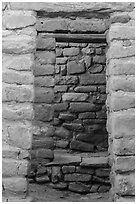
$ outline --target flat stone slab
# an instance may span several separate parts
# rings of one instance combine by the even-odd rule
[[[81,166],[96,167],[103,167],[108,165],[108,157],[103,157],[99,156],[101,157],[96,157],[86,158],[82,158],[82,161],[80,165]]]
[[[60,151],[60,152],[55,153],[55,156],[53,161],[49,163],[46,164],[46,166],[62,165],[67,164],[65,165],[69,164],[67,165],[74,164],[80,164],[81,160],[81,157],[79,156],[75,156],[71,154],[63,152]]]

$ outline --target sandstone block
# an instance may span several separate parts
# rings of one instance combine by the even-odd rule
[[[62,140],[58,140],[57,142],[56,140],[56,146],[57,148],[61,148],[64,149],[68,147],[69,142],[67,141]]]
[[[24,149],[29,149],[31,148],[32,138],[32,126],[31,122],[10,122],[4,121],[3,124],[3,138],[5,138],[5,139],[9,145],[14,145],[12,146],[18,147]]]
[[[81,123],[63,123],[63,127],[67,129],[72,131],[76,131],[80,132],[84,130],[84,128]]]
[[[100,111],[96,113],[96,118],[102,119],[106,119],[107,118],[107,114],[106,111]]]
[[[97,75],[92,74],[88,75],[90,74],[82,74],[84,75],[80,76],[80,85],[90,85],[94,84],[92,85],[97,84],[105,84],[106,82],[106,78],[104,74],[95,74]]]
[[[109,79],[111,81],[107,82],[109,83],[109,90],[119,91],[120,90],[126,92],[135,92],[135,77],[133,76],[125,76],[127,77],[123,76],[114,76]]]
[[[78,182],[72,182],[74,183],[70,183],[68,188],[69,188],[70,191],[78,193],[88,193],[90,189],[90,185],[88,185]]]
[[[67,67],[67,71],[69,75],[74,74],[79,74],[85,72],[85,69],[84,62],[78,63],[74,61],[70,61],[69,63],[68,61]]]
[[[131,39],[128,46],[125,44],[124,46],[124,42],[120,41],[115,41],[111,42],[111,45],[106,55],[107,59],[117,59],[122,58],[135,56],[135,43],[132,39],[132,42]]]
[[[99,33],[101,32],[105,32],[105,31],[108,27],[106,20],[99,19],[95,19],[95,18],[91,20],[87,19],[88,20],[79,19],[72,21],[71,22],[69,26],[69,30],[72,32],[95,32]]]
[[[46,175],[42,175],[44,176],[40,176],[36,177],[36,183],[41,184],[42,184],[46,183],[50,181],[49,177]]]
[[[104,55],[97,55],[93,57],[93,63],[104,64],[105,64],[106,60],[106,56]],[[99,69],[99,68],[98,67],[98,69]],[[101,69],[101,68],[100,67],[100,69]]]
[[[66,85],[59,85],[54,87],[54,91],[55,93],[62,92],[67,92],[68,86]]]
[[[64,174],[73,173],[75,172],[75,166],[63,166],[62,169],[62,171]]]
[[[106,122],[106,120],[102,119],[85,119],[84,121],[83,119],[83,123],[84,125],[88,125],[92,126],[94,124],[105,124]]]
[[[69,43],[67,42],[56,42],[56,47],[58,48],[62,48],[70,46],[69,45]]]
[[[3,101],[9,101],[24,102],[33,101],[34,95],[33,90],[33,86],[29,85],[25,85],[5,84],[3,82],[2,93],[2,97]]]
[[[25,27],[34,25],[36,22],[36,18],[34,14],[34,12],[30,11],[8,11],[8,10],[4,13],[3,20],[3,26],[7,29],[12,29],[23,28]]]
[[[34,94],[34,102],[36,102],[41,103],[39,102],[44,103],[52,103],[54,100],[54,92],[52,88],[37,87],[35,87],[34,92],[35,96]]]
[[[86,119],[95,118],[95,113],[93,112],[83,112],[85,113],[80,113],[79,116],[80,119]]]
[[[71,101],[69,102],[74,101],[86,101],[87,97],[88,99],[88,94],[82,93],[64,93],[62,96],[62,100],[65,101]]]
[[[108,36],[108,41],[112,41],[116,39],[119,40],[125,40],[129,39],[130,40],[134,40],[135,38],[135,28],[132,26],[129,27],[128,25],[128,30],[126,25],[121,25],[123,26],[119,25],[114,25],[116,24],[112,25],[109,31]]]
[[[63,49],[59,48],[56,48],[56,57],[58,57],[62,56],[63,52]]]
[[[74,173],[70,174],[65,174],[64,179],[66,181],[73,182],[74,181],[87,182],[91,180],[91,175],[85,174]]]
[[[103,68],[104,67],[100,64],[95,64],[89,68],[90,73],[98,73],[102,72]]]
[[[47,38],[49,37],[45,38],[41,35],[38,35],[37,42],[36,41],[37,45],[36,43],[37,49],[53,50],[55,50],[56,42],[55,43],[55,38]]]
[[[129,15],[125,13],[115,13],[111,15],[110,19],[111,23],[126,23],[131,19]]]
[[[134,140],[133,136],[128,136],[130,137],[118,139],[114,139],[113,144],[113,151],[115,155],[123,156],[126,155],[134,155],[135,153],[135,138]]]
[[[96,135],[95,134],[90,132],[90,134],[86,133],[85,135],[85,133],[81,133],[76,136],[76,139],[83,142],[88,143],[95,143],[95,140],[97,142],[98,141],[98,137],[101,137],[101,134],[100,136]]]
[[[43,19],[38,20],[40,19],[38,19],[36,23],[36,29],[39,31],[49,31],[47,32],[51,31],[49,32],[62,31],[66,31],[68,30],[68,26],[69,22],[67,19],[49,19],[51,20]]]
[[[97,91],[97,87],[95,86],[78,86],[74,89],[76,93],[77,92],[83,92],[81,93],[86,92],[96,92]]]
[[[42,76],[49,75],[53,75],[55,71],[55,69],[54,65],[48,64],[44,65],[36,64],[33,66],[33,70],[34,76]]]
[[[90,193],[96,193],[98,191],[99,185],[100,184],[96,184],[92,185],[92,186],[90,190]]]
[[[81,50],[83,54],[94,54],[94,48],[84,47],[86,48],[82,48],[82,50]]]
[[[63,55],[66,56],[74,56],[78,55],[80,51],[79,48],[72,47],[70,48],[64,48],[63,51]]]
[[[66,129],[62,127],[60,127],[56,129],[54,134],[55,134],[56,137],[63,139],[63,138],[66,139],[70,137],[70,132]]]
[[[25,73],[27,72],[21,72],[21,73],[16,71],[10,70],[8,71],[3,71],[2,74],[2,81],[9,84],[16,84],[20,85],[23,84],[30,85],[28,84],[33,84],[34,80],[33,74],[30,72]]]
[[[4,144],[2,148],[2,158],[8,158],[17,159],[19,154],[20,154],[20,148],[15,147],[5,144]]]
[[[115,197],[115,201],[118,202],[135,202],[135,196],[122,196],[124,197],[120,196],[116,196],[118,197]]]
[[[55,112],[59,112],[64,111],[68,109],[68,103],[57,103],[59,104],[55,104],[54,103],[53,108]]]
[[[76,172],[79,173],[84,174],[82,173],[86,174],[90,174],[93,175],[94,173],[94,169],[91,168],[78,166],[77,168],[76,166]]]
[[[60,58],[56,58],[56,64],[61,65],[61,64],[65,64],[67,62],[68,58],[66,57],[58,57]]]
[[[109,102],[110,108],[111,110],[115,111],[124,110],[132,108],[135,108],[135,95],[136,94],[132,93],[127,92],[129,93],[120,92],[116,92],[112,94],[111,93],[110,104]]]
[[[70,149],[75,150],[87,152],[93,152],[94,150],[94,146],[91,144],[84,142],[76,140],[72,140],[70,144]]]
[[[67,188],[67,183],[59,182],[60,183],[52,184],[52,186],[54,189],[58,189],[62,190]]]
[[[79,165],[81,161],[81,157],[79,155],[75,155],[68,153],[67,153],[63,151],[57,151],[55,152],[54,153],[54,158],[53,162],[48,163],[47,166],[62,165]]]
[[[106,167],[108,164],[108,157],[103,157],[99,156],[101,157],[95,157],[87,158],[83,158],[81,163],[80,166],[96,167]]]
[[[53,118],[53,112],[54,114],[53,109],[52,105],[46,104],[43,105],[39,104],[35,104],[34,107],[34,118],[41,121],[47,122],[52,120]]]
[[[98,168],[97,170],[96,168],[95,174],[96,172],[96,176],[103,177],[109,177],[110,173],[110,169],[108,168]]]
[[[74,114],[64,113],[60,113],[59,118],[59,119],[69,121],[71,121],[77,118],[76,117]]]
[[[3,54],[2,57],[2,62],[3,70],[8,69],[20,71],[31,71],[31,68],[34,62],[34,58],[33,54],[29,54],[17,55],[9,55]]]
[[[74,85],[78,83],[78,77],[76,76],[64,76],[60,77],[55,77],[55,84],[58,85]]]
[[[35,77],[34,81],[34,85],[40,87],[53,87],[54,85],[54,78],[50,76],[41,76],[39,77]]]
[[[10,177],[8,178],[3,178],[3,185],[5,190],[8,191],[17,193],[18,192],[26,192],[28,187],[27,179],[26,178]]]
[[[30,36],[24,35],[10,35],[12,36],[3,37],[2,42],[2,49],[3,53],[12,54],[19,54],[32,53],[35,49],[35,38]]]
[[[132,58],[114,59],[110,60],[109,62],[109,66],[106,72],[108,76],[109,75],[135,75],[135,61],[134,57],[130,57]]]
[[[28,172],[28,170],[29,164],[27,160],[22,160],[22,161],[20,160],[10,159],[4,158],[6,159],[2,159],[2,174],[4,177],[15,176],[19,175],[20,176],[24,176],[22,175],[26,176]]]
[[[92,112],[96,111],[100,109],[101,108],[93,104],[89,103],[82,102],[84,103],[70,103],[70,112],[82,112],[80,113],[85,112]]]
[[[116,175],[115,180],[115,192],[119,195],[135,195],[135,175],[134,173],[130,173],[132,174],[120,175],[121,174]]]
[[[104,193],[109,191],[110,190],[110,186],[101,185],[98,190],[99,193]]]
[[[135,120],[134,110],[126,110],[128,111],[119,112],[115,112],[112,116],[112,133],[115,138],[119,138],[123,137],[121,138],[132,136],[135,134],[135,124],[134,120]]]
[[[36,59],[40,62],[38,63],[45,64],[55,64],[56,59],[55,52],[53,51],[37,51],[35,55],[36,55]]]
[[[133,171],[135,170],[135,157],[133,156],[125,156],[121,157],[115,157],[115,161],[114,168],[117,173],[121,173]]]
[[[25,104],[3,104],[2,107],[2,114],[4,119],[17,120],[23,119],[30,120],[33,118],[33,109],[32,104],[27,103]]]

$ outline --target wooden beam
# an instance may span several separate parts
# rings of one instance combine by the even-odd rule
[[[44,33],[40,33],[41,37],[45,38],[50,37],[51,37],[55,38],[57,42],[81,42],[79,43],[88,42],[99,42],[97,43],[104,42],[102,43],[106,42],[106,34],[71,34],[57,33],[53,33],[55,34],[51,33],[46,34]]]

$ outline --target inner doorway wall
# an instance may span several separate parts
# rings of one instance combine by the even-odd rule
[[[109,31],[107,36],[109,47],[107,55],[107,87],[108,95],[107,104],[108,108],[107,125],[109,136],[109,143],[110,163],[112,167],[110,176],[112,188],[111,193],[111,199],[114,201],[134,201],[134,117],[134,57],[135,53],[134,48],[134,3],[94,3],[74,4],[67,4],[67,7],[59,4],[55,4],[39,3],[4,3],[3,6],[4,29],[3,42],[3,53],[7,54],[10,60],[3,61],[3,69],[6,65],[6,73],[12,67],[13,71],[16,75],[20,73],[17,69],[21,69],[23,67],[13,65],[13,57],[15,60],[15,55],[19,60],[20,54],[33,53],[35,48],[35,43],[33,44],[31,40],[35,40],[35,31],[31,25],[34,25],[35,21],[30,19],[30,14],[36,15],[33,13],[29,13],[27,10],[43,10],[48,12],[50,8],[51,14],[61,11],[72,12],[86,12],[88,7],[88,14],[92,11],[100,12],[104,11],[108,13],[110,17]],[[19,162],[28,160],[28,156],[24,156],[22,161],[21,159],[10,152],[9,151],[9,144],[12,149],[12,153],[14,152],[16,146],[22,150],[25,148],[19,146],[20,143],[14,142],[15,141],[13,132],[8,130],[8,129],[4,127],[3,140],[7,148],[3,148],[4,163],[3,168],[7,169],[7,173],[3,175],[3,191],[5,195],[4,198],[5,201],[9,200],[25,199],[27,194],[27,183],[24,179],[24,187],[17,185],[16,178],[20,179],[24,178],[24,170],[20,171],[20,173],[17,172],[18,167],[17,163]],[[3,86],[3,108],[3,117],[6,121],[4,120],[3,125],[7,126],[8,122],[13,123],[13,122],[10,116],[11,113],[17,113],[19,105],[22,107],[22,99],[20,99],[24,86],[19,84],[25,84],[24,78],[22,81],[23,72],[22,71],[20,81],[18,77],[14,78],[10,77],[3,77],[3,82],[7,84]],[[28,131],[28,126],[22,110],[20,114],[23,119],[24,130]],[[25,23],[21,24],[17,21],[14,20],[21,16]],[[12,172],[8,170],[9,160],[13,165]],[[31,105],[30,100],[28,100],[29,95],[25,94],[26,98],[24,99]],[[14,101],[14,107],[9,105],[9,101]],[[26,10],[26,14],[18,10]],[[31,29],[24,29],[24,27],[28,27],[29,25]],[[26,18],[29,19],[27,26],[26,23]],[[27,138],[23,140],[28,144]],[[17,40],[12,45],[13,39]],[[16,131],[16,135],[19,135],[19,131]],[[16,28],[18,32],[13,32]],[[15,124],[17,118],[13,120]],[[18,123],[18,128],[22,127]],[[29,36],[26,41],[26,35]],[[21,136],[25,138],[26,134]],[[9,84],[10,88],[6,85]],[[15,102],[20,102],[20,104],[16,103]],[[30,138],[31,136],[31,130],[30,132]],[[21,141],[18,137],[19,142]],[[9,24],[9,19],[11,20]],[[8,61],[9,63],[5,65]]]

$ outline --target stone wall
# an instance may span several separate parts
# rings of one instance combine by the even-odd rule
[[[115,13],[110,17],[111,25],[107,37],[109,48],[107,54],[107,94],[108,92],[107,103],[108,115],[107,128],[109,135],[109,147],[111,167],[111,177],[110,175],[112,185],[111,194],[112,201],[125,202],[134,201],[135,191],[135,126],[135,117],[134,113],[135,109],[135,69],[135,43],[134,10],[128,13]]]
[[[53,159],[52,150],[54,146],[53,136],[54,124],[58,121],[53,119],[53,107],[50,102],[53,101],[53,87],[52,87],[55,64],[55,39],[49,39],[53,40],[52,55],[49,53],[48,48],[45,52],[48,56],[43,60],[47,60],[46,67],[40,66],[40,69],[35,69],[33,64],[38,52],[34,55],[36,44],[36,32],[37,26],[34,27],[36,20],[36,10],[38,15],[43,15],[58,18],[60,14],[62,18],[67,17],[71,20],[75,20],[79,16],[74,24],[69,23],[64,25],[64,21],[60,24],[57,19],[56,23],[51,21],[43,25],[49,32],[60,31],[60,29],[68,29],[69,31],[76,32],[76,28],[85,33],[85,25],[89,25],[86,20],[81,20],[81,18],[95,18],[98,16],[102,19],[107,19],[107,23],[102,22],[99,33],[103,33],[107,28],[109,31],[107,35],[107,39],[109,47],[107,55],[107,129],[109,136],[109,150],[111,170],[110,178],[112,187],[110,193],[110,197],[112,201],[134,201],[135,193],[134,168],[135,170],[134,161],[134,66],[135,65],[134,58],[135,53],[134,44],[135,37],[134,28],[134,3],[130,3],[126,2],[122,3],[71,3],[43,3],[11,2],[9,3],[3,3],[2,7],[3,11],[3,97],[3,201],[29,201],[27,178],[29,162],[30,158],[29,153],[32,143],[32,122],[33,116],[38,119],[35,123],[33,119],[33,133],[43,135],[43,151],[50,156],[45,162],[51,163]],[[73,161],[69,158],[69,162],[70,170],[76,180],[80,176],[78,171],[84,160],[84,165],[88,163],[90,172],[86,171],[89,176],[85,178],[96,178],[99,170],[95,168],[91,177],[93,156],[78,155],[78,161],[77,165],[73,165],[77,160]],[[53,167],[52,171],[57,173],[61,171],[66,179],[70,178],[68,171],[68,165],[63,163],[59,168]],[[79,189],[85,186],[84,189],[89,189],[91,192],[92,186],[85,185],[85,182],[79,185],[83,181],[77,181],[78,183],[74,185],[71,179],[69,188],[74,189]],[[45,79],[45,88],[49,90],[45,93],[45,89],[41,88],[39,77],[44,73]],[[87,27],[91,30],[97,32],[98,26],[98,19],[94,23]],[[43,107],[43,101],[40,102],[36,100],[43,100],[46,107],[42,109],[40,116],[37,111]],[[40,117],[46,117],[44,123],[39,120]],[[40,90],[45,95],[44,99],[41,98]],[[50,173],[52,168],[46,167],[46,171]],[[37,103],[32,107],[33,100]],[[35,81],[32,73],[32,69],[35,76]],[[99,161],[96,158],[94,165]],[[64,175],[67,170],[68,176]],[[39,140],[34,144],[39,144]],[[37,155],[42,154],[38,151]],[[102,188],[98,186],[98,190]],[[48,59],[53,59],[49,62]],[[40,168],[41,171],[45,171]]]

